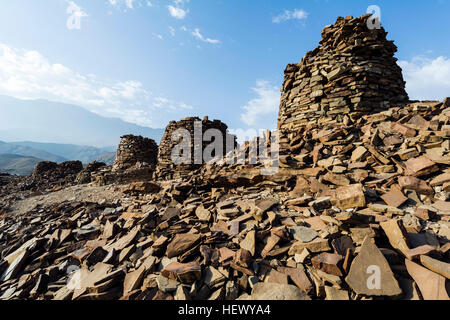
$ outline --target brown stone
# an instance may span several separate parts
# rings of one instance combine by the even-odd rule
[[[322,253],[314,257],[310,260],[315,268],[327,273],[339,276],[343,276],[342,268],[342,264],[344,257],[338,254],[326,253]]]
[[[313,289],[313,285],[303,269],[301,268],[294,268],[280,267],[279,266],[278,271],[287,275],[291,279],[294,284],[308,295],[310,295]]]
[[[364,241],[360,251],[353,261],[348,275],[345,280],[353,290],[358,294],[362,294],[370,296],[399,296],[402,292],[392,272],[388,263],[383,255],[377,247],[373,239],[367,237]]]
[[[435,216],[435,212],[431,211],[424,207],[419,207],[414,211],[414,215],[419,218],[423,220],[427,221],[431,219]]]
[[[323,252],[331,250],[328,239],[316,239],[308,243],[296,242],[290,247],[289,251],[289,255],[293,256],[293,255],[302,253],[304,249],[308,249],[309,252],[316,253]]]
[[[138,193],[147,194],[158,193],[161,189],[159,185],[155,183],[146,181],[144,182],[134,182],[125,187],[123,191],[125,193]]]
[[[431,253],[435,253],[436,251],[436,247],[429,245],[424,245],[411,249],[405,251],[405,255],[409,260],[413,260],[418,258],[418,257],[422,255],[426,255]]]
[[[246,250],[249,251],[253,256],[255,255],[256,237],[255,239],[256,232],[253,230],[248,232],[245,239],[241,241],[240,246],[241,248]]]
[[[329,172],[323,177],[324,180],[329,182],[335,185],[340,186],[348,186],[350,183],[349,179],[348,179],[343,175],[336,174]]]
[[[344,187],[341,187],[337,189],[331,198],[331,203],[335,206],[343,210],[353,208],[363,207],[366,205],[366,201],[363,189],[361,184],[356,184],[348,186]]]
[[[132,272],[126,274],[124,281],[124,289],[123,293],[124,295],[138,288],[141,284],[145,274],[146,270],[145,266],[141,266],[140,268]]]
[[[406,267],[408,272],[417,284],[424,299],[427,300],[448,300],[450,299],[446,289],[446,278],[427,269],[409,260],[405,260]]]
[[[394,207],[399,207],[409,199],[403,195],[402,192],[394,189],[395,190],[392,190],[380,197],[385,201],[385,203],[388,205]]]
[[[196,281],[201,279],[202,273],[201,267],[198,262],[184,263],[172,262],[163,269],[160,273],[165,277],[174,280],[176,280],[182,283],[192,283]]]
[[[422,157],[409,159],[405,164],[406,166],[406,174],[412,176],[417,177],[426,175],[430,174],[439,170],[435,163],[423,155]]]
[[[197,234],[192,234],[186,233],[188,234],[177,234],[171,242],[167,247],[166,254],[168,258],[172,258],[182,254],[191,248],[197,243],[201,240],[201,235]]]
[[[205,221],[209,221],[211,218],[211,213],[209,210],[205,209],[203,205],[199,205],[201,206],[198,206],[195,212],[196,216],[201,220]]]
[[[299,300],[311,300],[306,294],[296,287],[291,285],[284,284],[270,283],[258,283],[253,286],[252,294],[249,296],[240,297],[238,300],[256,300],[254,301],[262,300],[272,300],[286,300],[290,301]]]
[[[434,259],[425,255],[421,255],[420,257],[420,261],[422,265],[423,265],[430,270],[443,276],[448,279],[450,279],[450,263],[448,263]]]
[[[399,184],[402,189],[413,190],[419,193],[420,194],[429,195],[433,195],[434,191],[432,187],[430,186],[424,181],[415,177],[409,176],[403,176],[398,179]]]
[[[391,220],[384,222],[380,223],[380,225],[387,236],[392,247],[400,251],[406,256],[409,249],[409,242],[408,235],[405,229],[401,220]]]
[[[272,269],[267,276],[266,281],[266,282],[282,284],[288,284],[288,277],[286,274],[279,272],[274,269]]]

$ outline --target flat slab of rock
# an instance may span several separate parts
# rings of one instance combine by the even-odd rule
[[[326,286],[325,285],[326,300],[338,301],[342,301],[349,300],[349,295],[347,291],[338,289],[334,287]]]
[[[427,175],[434,172],[438,171],[439,169],[433,161],[424,156],[410,159],[405,163],[406,167],[406,175],[408,175],[416,177]]]
[[[0,281],[7,281],[13,278],[18,274],[29,255],[29,251],[26,249],[24,250],[18,254],[8,267],[1,277]]]
[[[278,271],[287,275],[297,287],[304,291],[305,293],[309,295],[312,291],[314,287],[310,280],[306,274],[306,272],[301,268],[296,268],[280,267],[279,266]]]
[[[381,197],[386,204],[390,206],[398,208],[399,207],[409,199],[403,195],[401,191],[397,190],[392,190],[382,196]]]
[[[385,222],[379,223],[388,238],[390,243],[392,247],[400,251],[406,256],[409,249],[409,242],[408,235],[405,229],[401,220],[390,220]]]
[[[291,285],[284,284],[270,283],[256,283],[253,288],[251,296],[245,295],[237,300],[258,300],[256,301],[264,300],[268,300],[272,301],[277,300],[285,300],[289,301],[300,300],[311,300],[305,293],[295,286]]]
[[[446,278],[423,267],[409,260],[405,260],[405,264],[408,272],[417,284],[424,299],[427,300],[450,300],[449,296],[446,290]]]
[[[295,227],[289,228],[289,232],[294,238],[294,239],[304,243],[306,243],[310,242],[319,236],[319,234],[314,230],[313,229],[301,226],[297,226]]]
[[[338,276],[343,276],[342,268],[342,264],[344,257],[338,254],[326,253],[322,253],[310,259],[314,267],[327,273]]]
[[[197,262],[186,263],[172,262],[164,268],[161,272],[162,275],[167,278],[178,281],[182,283],[192,283],[196,281],[196,280],[200,280],[202,276],[202,272],[200,264]]]
[[[433,195],[434,191],[431,186],[430,186],[424,181],[415,177],[409,176],[401,176],[403,177],[399,177],[398,181],[401,188],[409,190],[413,190],[419,193],[420,194],[429,195]]]
[[[434,259],[425,255],[420,255],[420,260],[421,264],[430,270],[443,276],[448,279],[450,279],[450,263],[445,263],[445,262]]]
[[[130,292],[138,288],[142,282],[146,270],[145,266],[141,266],[140,268],[127,274],[126,275],[124,281],[124,290],[123,294],[125,295]]]
[[[192,234],[186,233],[188,234],[179,234],[175,235],[175,236],[171,242],[167,247],[167,249],[166,254],[168,258],[172,258],[182,254],[189,249],[195,245],[201,239],[201,235],[197,234]]]
[[[255,237],[256,233],[254,230],[248,232],[244,240],[241,241],[240,246],[241,248],[246,250],[250,252],[252,255],[253,256],[255,255],[255,251],[256,241]]]
[[[292,245],[289,250],[288,254],[290,255],[301,254],[305,248],[307,250],[313,253],[325,252],[331,250],[331,248],[327,239],[323,239],[319,238],[321,239],[316,239],[308,243],[297,242]]]
[[[366,237],[362,245],[360,252],[352,262],[349,273],[345,280],[353,290],[358,294],[362,294],[370,296],[399,296],[402,292],[399,286],[386,259],[375,244],[374,239]]]
[[[330,200],[332,204],[340,209],[344,210],[354,208],[363,207],[366,205],[366,201],[362,185],[359,184],[352,185],[341,187],[336,190]]]

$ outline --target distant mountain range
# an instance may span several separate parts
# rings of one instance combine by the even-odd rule
[[[145,127],[126,122],[120,119],[103,117],[78,106],[42,100],[22,100],[0,95],[0,140],[9,142],[18,141],[50,142],[60,144],[68,144],[101,147],[117,146],[120,141],[120,136],[128,134],[140,135],[153,139],[159,144],[165,130]]]
[[[67,161],[68,158],[61,156],[56,155],[41,149],[35,148],[30,146],[18,145],[19,144],[6,143],[0,140],[0,154],[5,154],[23,156],[36,158],[43,159],[47,161],[60,162]]]
[[[57,156],[64,160],[60,161],[75,160],[79,160],[84,163],[88,163],[97,159],[105,154],[113,152],[117,149],[117,146],[114,146],[102,148],[98,148],[90,146],[82,146],[69,144],[43,143],[26,141],[24,142],[13,142],[10,144],[31,148],[37,150],[42,150],[49,153]],[[41,156],[34,155],[41,158],[46,158]]]
[[[99,162],[103,162],[108,165],[113,165],[116,156],[116,152],[110,152],[112,153],[107,153],[102,155],[95,159],[95,161]]]
[[[155,129],[141,126],[126,122],[119,119],[102,117],[78,106],[41,100],[22,100],[0,95],[0,172],[6,172],[19,175],[26,175],[31,173],[36,163],[40,161],[50,161],[58,163],[71,160],[79,160],[86,164],[95,160],[110,164],[114,161],[116,149],[122,135],[130,134],[139,135],[153,139],[159,144],[164,132],[164,129]]]
[[[7,154],[0,154],[0,172],[18,175],[28,175],[32,173],[35,165],[43,160],[33,157],[28,157],[19,155]]]

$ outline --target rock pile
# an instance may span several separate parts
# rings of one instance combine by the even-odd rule
[[[99,171],[100,168],[106,167],[106,163],[94,161],[86,165],[84,169],[78,174],[75,180],[76,184],[86,184],[95,181],[95,177],[94,179],[92,175]]]
[[[27,186],[28,189],[44,189],[49,187],[53,185],[57,185],[64,186],[72,183],[75,179],[78,173],[83,170],[83,164],[79,161],[71,161],[65,162],[58,164],[57,163],[44,161],[37,164],[33,172],[29,178],[29,182]]]
[[[228,126],[219,120],[210,121],[207,116],[202,120],[197,117],[188,117],[177,122],[172,120],[167,126],[160,145],[159,148],[158,165],[159,177],[169,178],[178,177],[190,172],[192,169],[201,167],[203,156],[201,158],[200,163],[196,163],[195,158],[196,152],[201,152],[202,156],[205,148],[212,142],[210,141],[204,141],[203,137],[205,132],[210,129],[215,129],[219,131],[223,140],[223,152],[227,151],[226,144],[228,139],[230,140],[232,145],[236,146],[236,137],[228,134]],[[190,160],[190,164],[174,164],[172,160],[172,152],[175,146],[179,145],[184,140],[180,137],[175,140],[174,133],[178,132],[185,129],[190,138],[190,150],[191,155]],[[198,124],[198,137],[195,136],[196,130],[196,124]]]
[[[443,102],[422,102],[362,117],[353,123],[314,128],[302,138],[300,156],[286,161],[275,175],[258,177],[257,167],[241,166],[205,166],[177,180],[136,182],[123,187],[124,196],[113,203],[84,203],[68,201],[35,208],[25,215],[4,212],[0,224],[0,299],[56,299],[193,300],[304,299],[350,300],[375,299],[449,299],[448,287],[450,262],[450,133],[449,129],[450,107]]]
[[[134,166],[139,163],[150,165],[156,165],[157,161],[158,153],[158,147],[155,141],[151,139],[140,136],[127,135],[122,137],[119,145],[117,150],[117,154],[113,166],[113,171],[126,170]]]
[[[396,63],[397,59],[393,57],[397,49],[393,42],[386,40],[387,33],[383,28],[371,30],[367,27],[367,21],[370,15],[366,15],[359,18],[348,17],[344,18],[339,17],[334,25],[327,26],[323,29],[320,44],[315,50],[308,52],[299,64],[291,64],[286,67],[278,123],[278,129],[287,135],[291,133],[289,140],[296,139],[300,128],[312,123],[337,122],[343,122],[346,115],[354,119],[364,114],[378,112],[387,109],[391,106],[408,101],[408,96],[404,89],[405,85],[400,67]]]

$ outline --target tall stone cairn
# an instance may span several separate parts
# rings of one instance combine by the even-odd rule
[[[159,147],[158,162],[158,166],[159,176],[166,178],[175,178],[186,174],[192,170],[201,167],[202,164],[195,164],[194,157],[195,153],[194,150],[199,150],[201,147],[202,155],[206,146],[213,142],[210,141],[203,141],[203,134],[210,129],[216,129],[221,132],[223,139],[223,151],[226,152],[226,145],[227,137],[231,137],[231,138],[235,147],[236,143],[236,137],[229,134],[228,131],[228,126],[224,123],[218,120],[210,121],[207,116],[202,120],[197,117],[188,117],[182,119],[179,121],[171,121],[167,126]],[[190,133],[191,143],[191,164],[175,165],[172,161],[172,151],[175,146],[179,144],[182,140],[172,141],[172,135],[179,129],[185,129]],[[195,145],[196,140],[194,136],[195,130],[195,122],[201,122],[202,126],[202,145]]]
[[[290,64],[286,67],[278,121],[278,128],[281,134],[281,144],[295,138],[295,133],[307,125],[316,125],[325,123],[342,122],[346,114],[353,119],[365,114],[374,113],[387,109],[394,104],[406,103],[409,99],[407,95],[401,69],[397,64],[394,55],[397,49],[394,43],[386,39],[387,33],[384,28],[371,30],[367,27],[367,21],[370,15],[364,15],[358,18],[348,17],[338,17],[336,23],[325,27],[322,32],[322,39],[319,47],[307,53],[299,64]]]
[[[139,163],[146,164],[151,166],[155,166],[157,164],[158,146],[154,140],[140,136],[129,135],[121,136],[121,141],[118,147],[116,157],[113,166],[113,171],[124,170],[128,169],[134,166]]]

